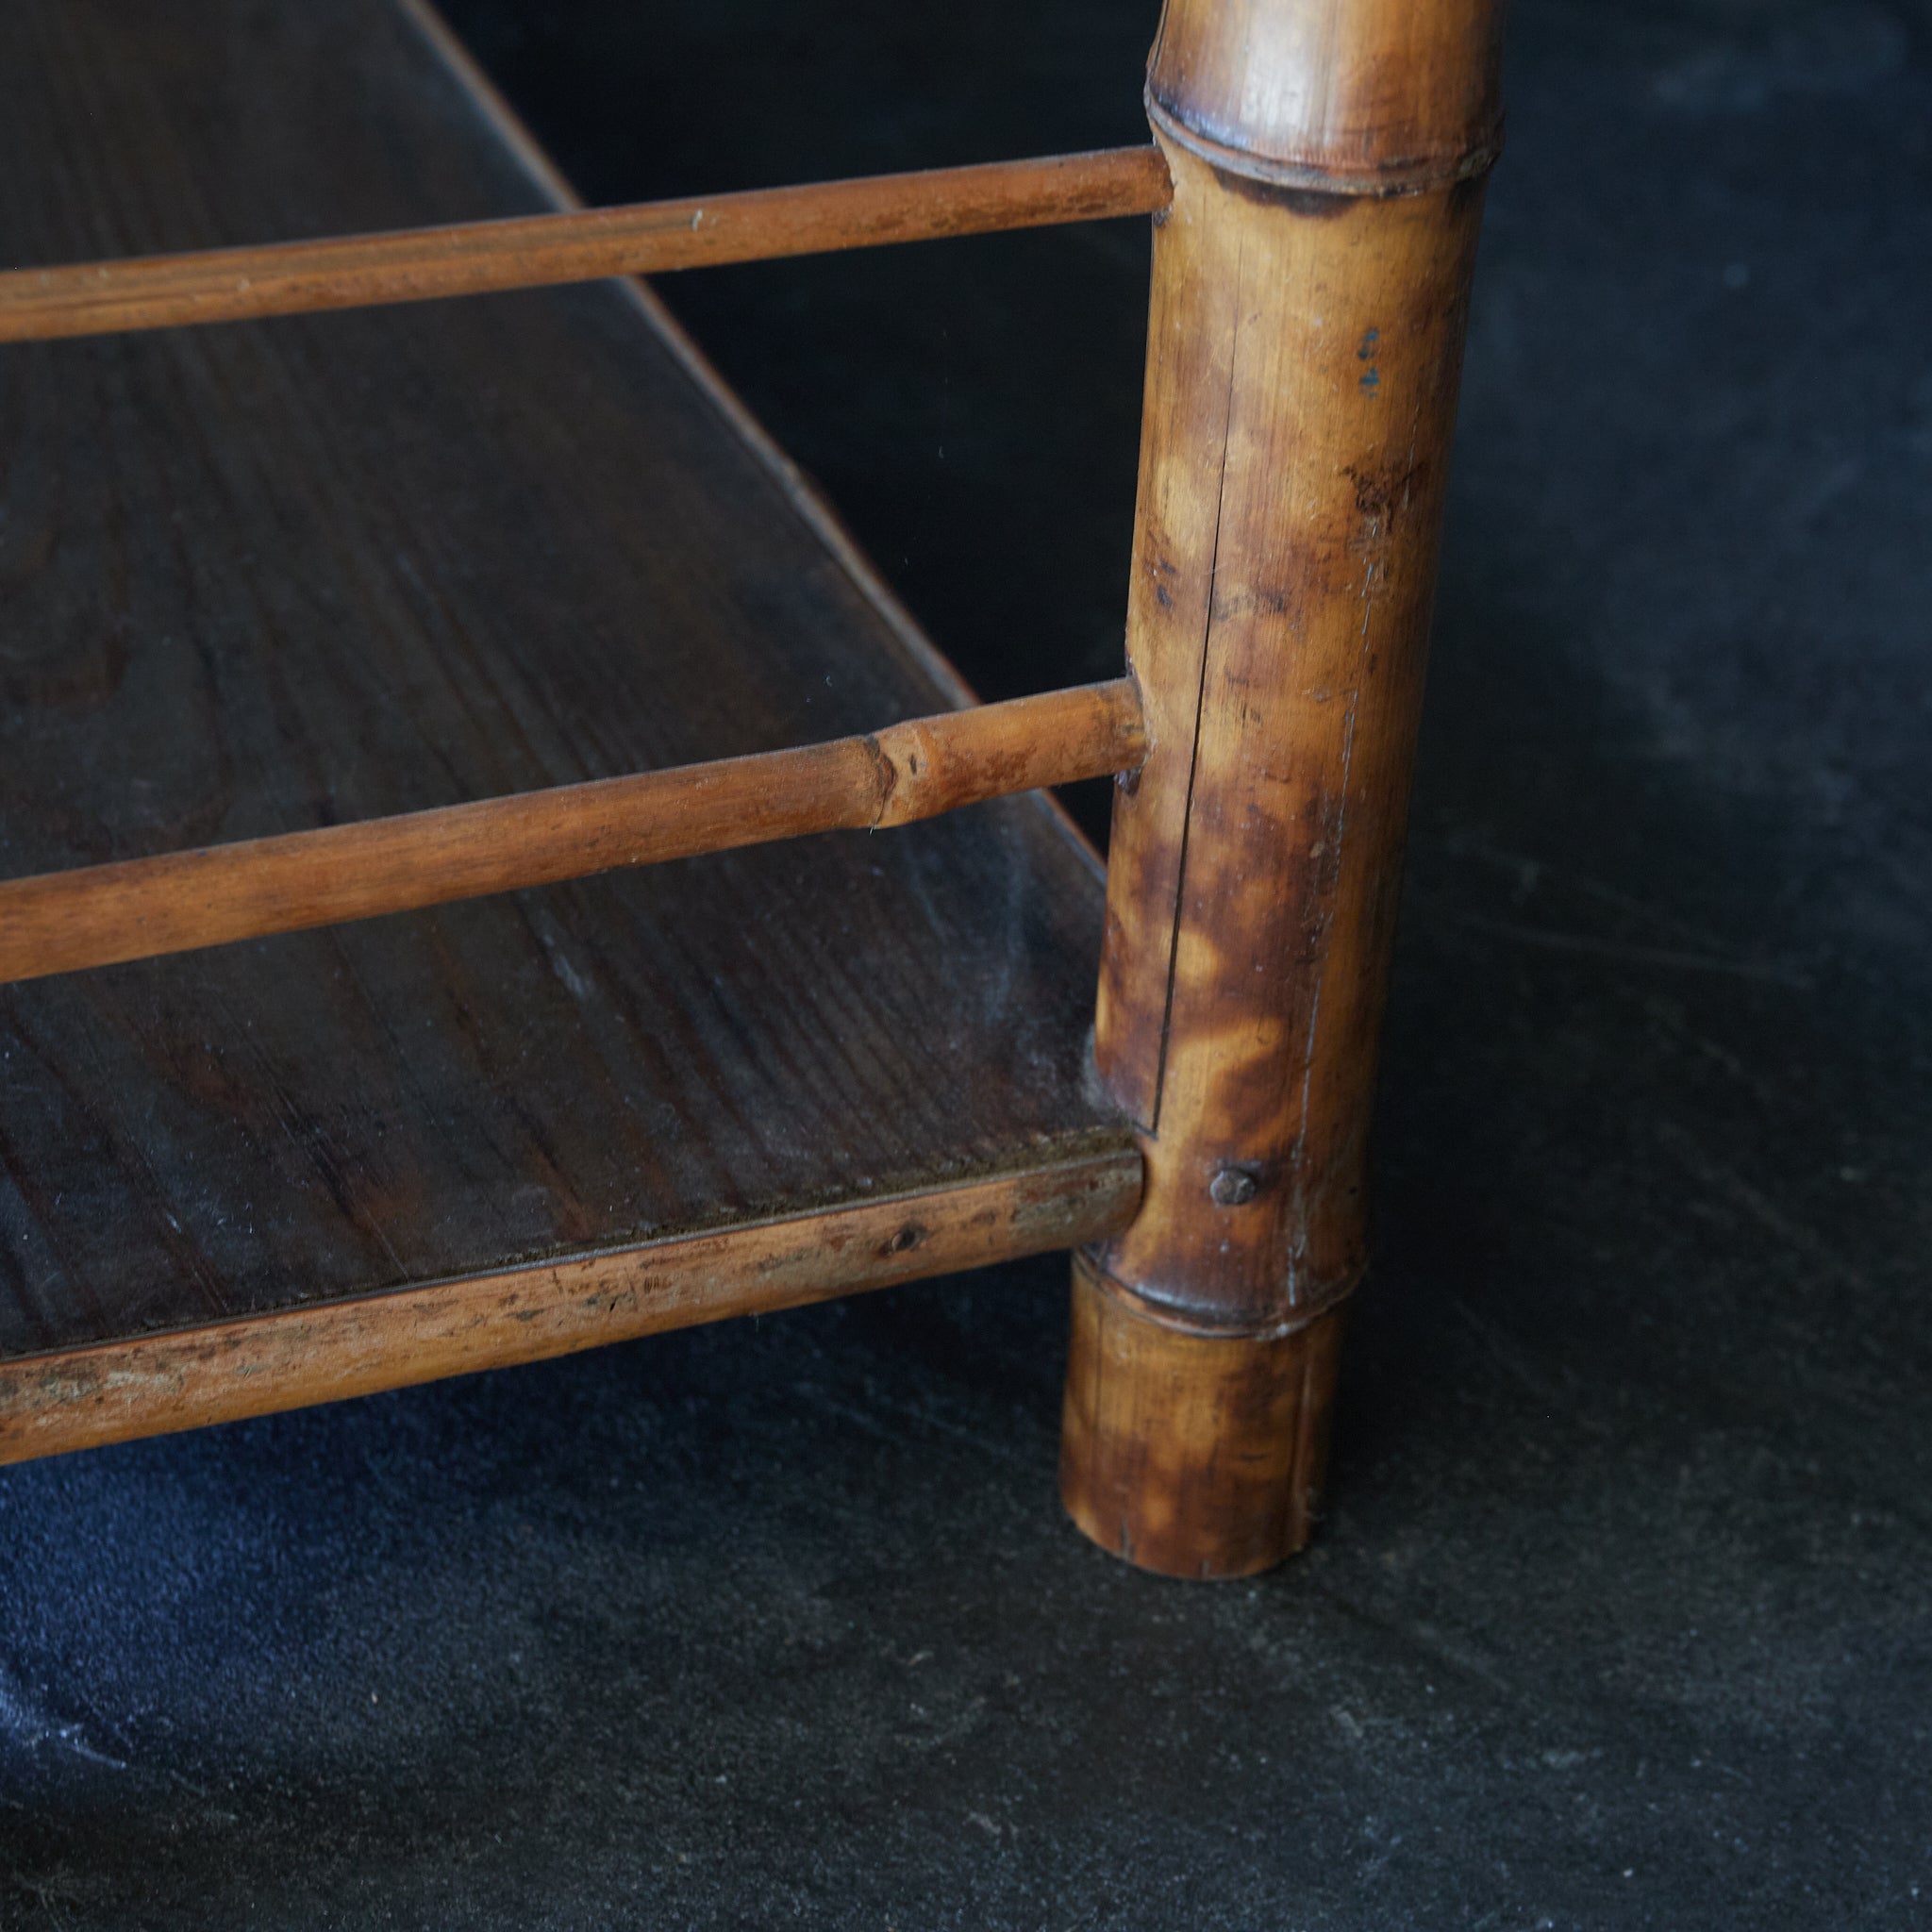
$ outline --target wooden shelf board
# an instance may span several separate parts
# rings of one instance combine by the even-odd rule
[[[890,834],[844,834],[0,990],[0,1361],[30,1362],[469,1280],[1036,1172],[1089,1202],[1127,1144],[1083,1080],[1102,902],[1093,861],[1039,797],[1005,801]],[[609,285],[0,351],[0,875],[106,861],[824,739],[945,708],[961,688],[649,300]],[[24,263],[532,212],[557,202],[513,135],[406,12],[375,0],[271,8],[216,0],[186,16],[125,0],[25,0],[0,13],[0,258]]]

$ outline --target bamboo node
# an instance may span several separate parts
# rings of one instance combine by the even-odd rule
[[[1234,146],[1191,125],[1155,92],[1150,80],[1142,99],[1158,143],[1171,142],[1208,162],[1223,178],[1238,177],[1248,192],[1317,193],[1344,198],[1384,199],[1435,192],[1487,174],[1502,155],[1504,125],[1500,110],[1483,134],[1457,152],[1404,156],[1367,167],[1353,167],[1312,154],[1290,159]]]

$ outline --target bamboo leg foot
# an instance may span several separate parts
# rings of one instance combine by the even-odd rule
[[[1236,1578],[1264,1571],[1303,1547],[1312,1535],[1324,1479],[1345,1303],[1281,1338],[1204,1337],[1154,1319],[1108,1286],[1085,1254],[1074,1259],[1073,1315],[1060,1470],[1063,1503],[1078,1527],[1104,1548],[1148,1571],[1184,1578]]]

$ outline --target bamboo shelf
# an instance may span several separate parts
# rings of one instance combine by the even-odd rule
[[[1345,1309],[1368,1259],[1367,1141],[1482,184],[1500,146],[1498,0],[1165,0],[1147,75],[1148,144],[623,208],[582,209],[422,0],[12,1],[0,31],[0,1461],[276,1409],[1056,1248],[1075,1250],[1060,1488],[1076,1524],[1134,1563],[1183,1576],[1251,1574],[1303,1545],[1316,1523]],[[1123,675],[980,707],[641,284],[611,276],[1124,215],[1154,217],[1149,350]],[[1045,795],[1058,783],[1116,777],[1107,874]]]
[[[857,830],[25,983],[107,956],[87,938],[128,912],[191,944],[219,938],[196,881],[227,841],[270,840],[366,893],[373,819],[428,814],[413,901],[453,896],[461,811],[554,820],[560,872],[520,833],[523,878],[554,877],[645,856],[616,808],[698,760],[746,759],[754,772],[725,802],[775,814],[802,763],[826,825],[892,824],[883,794],[947,771],[945,748],[1007,708],[956,711],[966,693],[648,295],[612,284],[0,350],[7,466],[0,837],[1,890],[0,1112],[0,1455],[24,1456],[382,1386],[1087,1240],[1132,1209],[1140,1158],[1081,1080],[1103,896],[1093,859],[1037,794],[891,832]],[[382,0],[206,9],[154,59],[134,8],[36,0],[0,18],[0,249],[16,263],[165,253],[280,236],[557,216],[557,190],[438,37]],[[1067,775],[1066,744],[1102,715],[1101,772],[1129,761],[1106,704],[1052,718],[1045,771],[997,774],[994,791]]]

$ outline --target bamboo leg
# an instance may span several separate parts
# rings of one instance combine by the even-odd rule
[[[1496,146],[1494,5],[1479,0],[1170,0],[1149,75],[1149,110],[1174,179],[1174,204],[1157,222],[1128,659],[1141,685],[1153,751],[1117,793],[1096,1037],[1097,1070],[1140,1129],[1148,1179],[1143,1208],[1125,1232],[1077,1260],[1061,1487],[1072,1516],[1093,1540],[1150,1570],[1192,1576],[1252,1574],[1306,1543],[1319,1501],[1342,1313],[1365,1260],[1365,1153],[1482,177]]]

